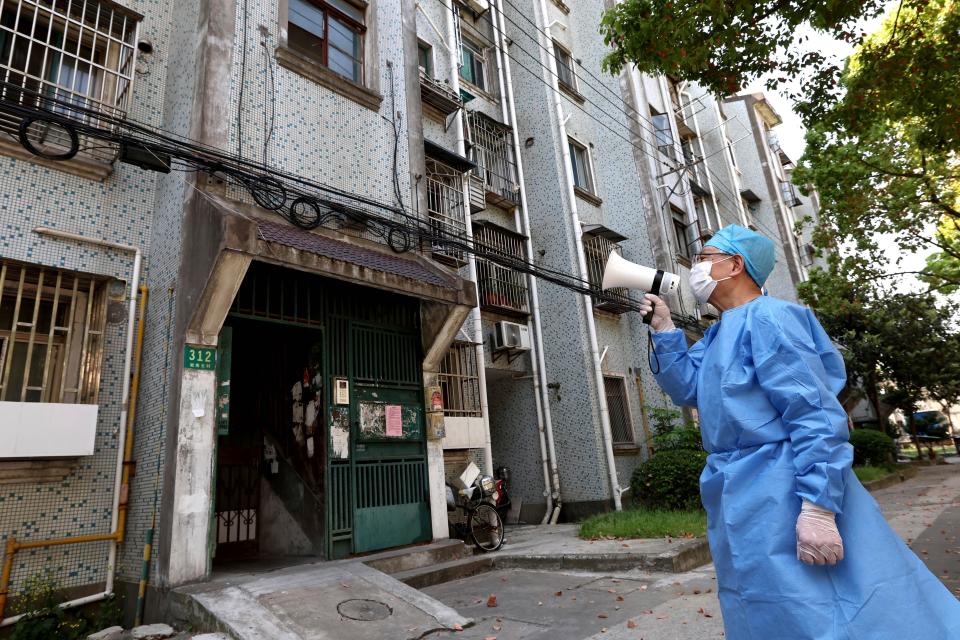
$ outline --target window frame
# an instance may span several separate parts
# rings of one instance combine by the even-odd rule
[[[461,28],[460,42],[461,46],[460,57],[459,75],[461,80],[481,91],[485,93],[489,91],[487,84],[487,75],[488,71],[487,52],[489,48],[478,43],[476,38],[468,34],[463,33]],[[467,65],[465,64],[464,53],[469,50],[471,54],[470,76],[469,78],[464,75],[464,69]],[[478,55],[480,60],[481,70],[480,78],[482,83],[476,83],[476,76],[474,67],[472,63],[476,62]]]
[[[632,449],[637,447],[637,438],[629,400],[627,393],[626,378],[622,375],[603,373],[605,397],[611,429],[611,439],[614,448],[623,449]],[[626,423],[619,425],[614,424],[614,413],[611,409],[611,396],[609,382],[616,384],[622,393],[620,397],[622,401],[620,405],[623,410],[621,414]],[[617,436],[626,434],[617,434],[618,426],[629,435],[629,440],[617,440]]]
[[[579,94],[578,80],[576,72],[576,64],[571,51],[554,39],[554,55],[556,63],[558,87],[574,94]],[[565,80],[561,68],[568,71],[570,81]],[[561,62],[564,57],[568,63]]]
[[[368,18],[367,14],[368,6],[346,0],[336,0],[352,7],[363,14],[363,23],[336,6],[329,0],[287,0],[287,46],[297,53],[320,64],[333,73],[358,85],[364,85],[366,81],[366,60],[367,48],[366,37],[368,29],[367,24]],[[350,55],[335,45],[331,45],[329,37],[331,16],[352,31],[358,40],[358,55],[352,59],[359,76],[349,77],[329,65],[329,46],[346,56]],[[323,13],[323,35],[318,34],[293,21],[289,7],[289,2],[301,2],[306,5],[311,6]],[[294,27],[320,42],[321,47],[319,56],[309,53],[299,46],[291,45],[290,33]]]
[[[573,175],[574,189],[595,197],[597,196],[597,192],[594,169],[590,150],[588,146],[580,142],[571,136],[568,136],[568,148],[571,160],[571,167]],[[586,184],[578,184],[578,169],[577,152],[583,152]]]
[[[677,161],[676,142],[670,122],[670,115],[665,113],[661,113],[652,106],[650,108],[651,120],[654,130],[654,135],[657,148],[660,153],[672,160]]]
[[[418,67],[421,73],[430,79],[434,79],[435,61],[435,55],[434,48],[430,43],[418,38]],[[421,54],[426,53],[426,67],[421,64]]]
[[[691,227],[699,225],[699,219],[692,222],[687,221],[689,217],[687,213],[672,204],[670,205],[671,215],[671,222],[673,229],[673,235],[677,245],[677,249],[676,256],[681,263],[688,267],[692,266],[693,252],[692,247],[696,242],[696,240],[688,242],[687,237],[688,231]]]

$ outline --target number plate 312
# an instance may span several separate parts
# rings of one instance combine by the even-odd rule
[[[186,345],[184,349],[184,369],[215,370],[216,360],[216,349],[208,347],[201,347]]]

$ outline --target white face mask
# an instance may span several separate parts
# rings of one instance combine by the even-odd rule
[[[707,261],[697,263],[691,270],[689,278],[690,285],[695,298],[702,304],[707,303],[719,282],[732,278],[732,276],[715,280],[711,277],[712,266],[717,263],[725,261],[734,256],[728,256],[715,262]]]

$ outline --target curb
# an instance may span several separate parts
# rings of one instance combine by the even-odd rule
[[[682,573],[707,564],[712,560],[707,540],[703,538],[680,541],[676,550],[658,554],[598,554],[516,555],[494,556],[494,565],[498,568],[544,569],[553,570],[568,569],[592,571],[615,571],[641,568],[664,572]]]
[[[911,465],[879,479],[863,483],[864,488],[871,492],[877,491],[903,482],[916,476],[918,472],[917,466]]]

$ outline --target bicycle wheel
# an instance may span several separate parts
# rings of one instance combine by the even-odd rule
[[[478,548],[486,552],[495,551],[502,546],[504,539],[504,531],[502,521],[495,508],[486,503],[482,503],[471,513],[469,522],[471,537]]]

